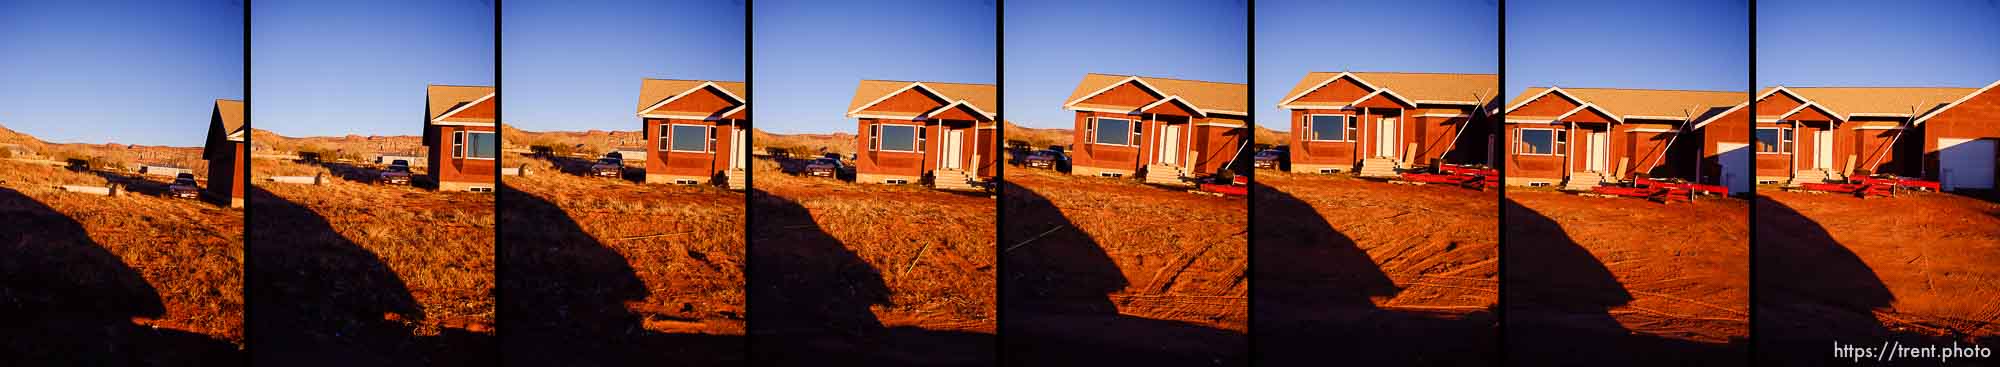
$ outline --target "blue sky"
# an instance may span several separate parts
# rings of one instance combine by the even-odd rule
[[[1758,2],[1757,86],[1906,86],[1981,87],[2000,79],[2000,0],[1919,1],[1907,2],[1764,0]]]
[[[1265,0],[1257,3],[1255,102],[1250,106],[1257,111],[1257,123],[1267,128],[1288,130],[1287,113],[1274,107],[1308,72],[1367,71],[1464,73],[1498,73],[1499,9],[1496,3],[1486,0],[1432,0],[1337,2],[1301,0]],[[1327,20],[1328,13],[1378,24],[1424,24],[1420,27],[1400,26],[1374,27],[1349,25],[1337,26]],[[1340,39],[1368,40],[1363,43],[1343,43],[1330,41]],[[1397,45],[1389,48],[1366,47],[1362,45]],[[1297,45],[1326,45],[1322,47],[1301,47]]]
[[[1006,3],[1005,74],[1004,102],[1006,118],[1025,127],[1072,128],[1074,112],[1060,108],[1087,73],[1131,75],[1237,83],[1247,83],[1248,4],[1238,0],[1124,0],[1100,1],[1017,0]]]
[[[0,1],[0,125],[53,142],[94,143],[112,142],[149,145],[202,146],[215,99],[241,99],[243,95],[243,9],[240,3],[229,0],[159,2],[132,0],[124,1]]]
[[[494,8],[484,0],[356,0],[350,1],[262,0],[252,6],[252,125],[287,136],[396,135],[422,135],[426,88],[428,84],[493,86]]]
[[[744,81],[744,2],[721,0],[683,1],[613,0],[566,1],[548,0],[513,0],[503,2],[502,71],[506,97],[505,118],[510,125],[529,131],[637,130],[640,124],[634,115],[642,78]]]
[[[1550,0],[1532,1],[1509,1],[1506,11],[1506,64],[1504,94],[1509,100],[1531,86],[1594,87],[1738,91],[1749,89],[1749,3],[1745,0],[1656,0],[1632,1]]]
[[[763,0],[753,2],[751,90],[753,118],[759,129],[776,133],[803,133],[854,132],[857,123],[844,115],[860,80],[867,79],[978,83],[996,83],[996,8],[987,0],[846,2],[802,0]]]

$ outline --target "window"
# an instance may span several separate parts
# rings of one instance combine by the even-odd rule
[[[497,158],[497,136],[494,132],[484,131],[467,131],[461,132],[466,143],[464,154],[468,157],[474,159],[493,159]]]
[[[1793,128],[1757,128],[1754,138],[1757,148],[1756,152],[1762,154],[1792,154],[1795,144],[1795,138]]]
[[[1306,140],[1319,141],[1353,141],[1352,134],[1354,126],[1347,116],[1339,115],[1308,115],[1306,123],[1310,135]]]
[[[918,130],[916,126],[906,125],[876,125],[879,132],[877,136],[879,149],[883,151],[916,152],[917,148]]]
[[[465,131],[455,131],[453,134],[453,142],[451,150],[453,158],[463,158],[464,149]]]
[[[1116,145],[1132,145],[1132,135],[1126,132],[1136,129],[1132,120],[1112,118],[1096,118],[1094,142],[1099,144]]]
[[[1557,155],[1560,142],[1558,131],[1550,129],[1520,129],[1517,135],[1516,154],[1529,155]]]
[[[670,150],[680,152],[708,152],[709,131],[707,126],[675,124],[671,126],[671,135]]]

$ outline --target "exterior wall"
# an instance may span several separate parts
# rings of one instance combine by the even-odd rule
[[[468,187],[491,187],[497,174],[496,164],[497,159],[493,160],[462,158],[452,158],[450,150],[452,145],[452,135],[459,131],[480,131],[491,132],[496,130],[492,126],[472,126],[430,125],[427,129],[434,129],[430,135],[434,140],[425,143],[429,148],[429,173],[437,180],[440,190],[450,190]]]
[[[1941,139],[1993,139],[2000,138],[2000,88],[1992,88],[1968,100],[1925,121],[1921,126],[1922,132],[1923,174],[1926,179],[1936,180],[1940,171],[1940,147],[1937,142]]]

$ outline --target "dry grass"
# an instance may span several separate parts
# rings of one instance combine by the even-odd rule
[[[243,341],[243,212],[195,200],[184,200],[137,194],[110,197],[62,192],[52,187],[65,184],[104,185],[107,179],[91,173],[75,172],[55,167],[0,161],[0,187],[12,190],[79,224],[91,242],[114,255],[153,287],[166,312],[155,318],[136,318],[132,321],[141,325],[192,332],[242,345]],[[48,215],[29,208],[0,207],[0,215]],[[10,228],[6,231],[32,231],[36,228]],[[90,277],[107,277],[116,275],[86,274]],[[152,181],[148,184],[165,185],[165,181]],[[51,246],[63,244],[39,243]]]
[[[889,303],[873,307],[873,313],[883,326],[914,326],[937,330],[955,330],[991,333],[995,327],[995,202],[991,197],[944,192],[920,186],[888,186],[795,176],[782,172],[775,161],[760,159],[753,163],[753,188],[770,196],[753,204],[757,226],[772,231],[820,231],[838,242],[879,273],[888,290]],[[792,218],[798,213],[776,208],[790,205],[801,207],[812,218]],[[752,231],[753,239],[772,237],[763,231]]]

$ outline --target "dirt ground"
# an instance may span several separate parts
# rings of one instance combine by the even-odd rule
[[[1850,359],[1834,358],[1829,347],[1835,342],[1873,348],[1892,341],[1908,346],[1967,344],[2000,347],[2000,285],[2000,205],[1990,199],[1946,193],[1899,193],[1896,197],[1861,199],[1849,196],[1787,192],[1760,188],[1756,204],[1757,330],[1760,365],[1814,365],[1824,363],[1854,363]],[[1951,363],[2000,363],[1960,359]]]
[[[1743,199],[1708,197],[1689,203],[1663,204],[1638,199],[1584,197],[1540,189],[1508,187],[1503,201],[1507,246],[1504,257],[1508,351],[1510,362],[1543,365],[1584,363],[1622,365],[1742,365],[1749,331],[1748,203]]]
[[[502,340],[507,364],[544,365],[572,364],[709,366],[742,364],[744,341],[744,194],[712,186],[643,185],[643,170],[633,165],[624,179],[588,177],[589,160],[509,156],[508,166],[528,165],[530,176],[506,176],[500,195],[501,278],[501,315],[509,330]]]
[[[1480,364],[1497,357],[1497,320],[1492,310],[1498,303],[1498,191],[1476,191],[1448,185],[1400,185],[1346,176],[1295,174],[1258,170],[1253,219],[1258,288],[1255,294],[1257,357],[1261,364],[1311,364],[1334,360],[1365,365],[1447,365]]]
[[[214,365],[241,362],[244,344],[243,254],[243,211],[196,200],[159,197],[168,181],[164,178],[134,178],[120,174],[71,171],[56,167],[0,160],[0,326],[0,365]],[[59,191],[55,185],[104,185],[109,179],[127,183],[128,194],[109,197]]]
[[[1050,171],[1008,167],[1002,213],[1009,218],[1001,235],[1005,265],[1006,323],[1003,327],[1009,365],[1077,365],[1101,363],[1135,365],[1247,365],[1248,269],[1248,215],[1245,198],[1200,195],[1126,180],[1070,176]]]
[[[750,286],[752,349],[759,365],[908,365],[987,366],[994,365],[995,295],[995,199],[989,194],[944,192],[920,186],[888,186],[799,176],[786,172],[776,160],[760,158],[752,164]]]
[[[254,160],[249,193],[250,232],[247,294],[254,305],[249,319],[250,333],[257,336],[255,364],[322,365],[476,364],[493,362],[495,323],[495,273],[494,201],[492,193],[436,192],[417,187],[378,185],[356,180],[370,172],[339,165],[317,166],[278,160]],[[323,185],[256,183],[267,172],[294,170],[304,165],[332,177]]]

